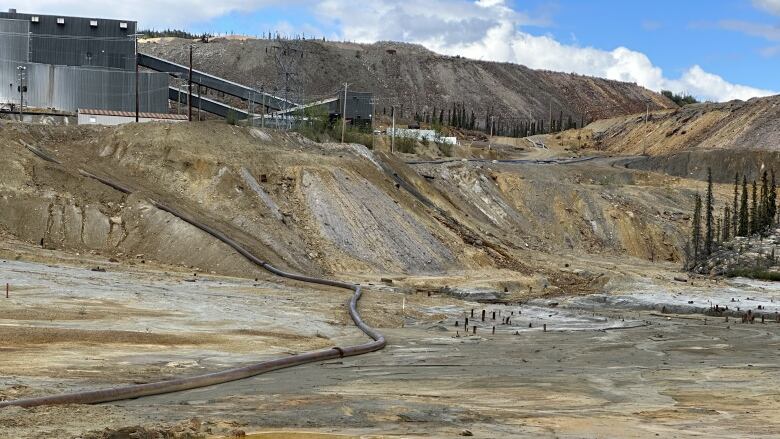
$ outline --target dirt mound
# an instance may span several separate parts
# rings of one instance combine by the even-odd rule
[[[354,90],[369,91],[386,98],[377,104],[377,112],[383,112],[382,106],[389,107],[392,99],[400,108],[399,115],[410,119],[417,112],[451,108],[454,102],[463,103],[482,121],[488,111],[498,114],[520,114],[542,120],[548,125],[550,106],[555,118],[571,116],[577,123],[586,115],[590,120],[644,111],[646,101],[655,109],[672,108],[677,106],[665,97],[634,84],[572,74],[535,70],[516,64],[490,62],[438,55],[418,45],[390,42],[359,44],[309,40],[287,42],[303,57],[296,60],[295,89],[305,90],[305,95],[292,98],[304,101],[312,101],[322,97],[331,97],[347,78]],[[277,63],[274,59],[275,47],[282,44],[275,40],[250,39],[243,41],[218,39],[208,43],[194,42],[194,68],[248,85],[264,84],[265,90],[284,89]],[[190,40],[165,39],[142,44],[140,51],[184,64],[188,63]]]

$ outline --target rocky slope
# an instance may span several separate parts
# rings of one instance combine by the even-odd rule
[[[732,182],[735,174],[745,175],[750,179],[758,178],[762,169],[780,169],[780,95],[743,101],[694,104],[677,109],[651,112],[648,117],[643,113],[596,121],[579,130],[570,130],[559,134],[544,136],[543,141],[551,145],[556,145],[587,153],[610,154],[638,156],[624,162],[626,167],[654,171],[687,178],[706,179],[708,167],[712,169],[714,181],[726,183]]]
[[[683,217],[693,192],[680,187],[680,180],[638,171],[617,169],[606,163],[566,165],[465,163],[408,165],[389,154],[371,152],[359,145],[316,144],[294,135],[232,126],[217,121],[193,124],[150,124],[113,127],[53,127],[0,124],[3,155],[0,163],[7,172],[0,188],[0,230],[15,238],[49,248],[94,253],[129,261],[149,260],[229,274],[256,276],[258,271],[222,245],[150,205],[149,199],[164,200],[202,215],[239,238],[270,263],[309,273],[396,273],[434,275],[471,270],[508,270],[524,276],[545,265],[537,262],[538,254],[628,255],[648,260],[678,260],[688,225]],[[79,167],[114,178],[141,192],[127,197],[75,172]],[[62,166],[43,161],[23,145],[44,149],[64,162]]]
[[[672,111],[652,112],[646,124],[644,113],[595,122],[585,128],[593,133],[593,147],[615,153],[663,155],[693,148],[710,150],[719,149],[776,150],[780,144],[780,95],[763,98],[755,98],[748,101],[734,101],[723,103],[706,103],[689,105]]]
[[[311,40],[286,42],[256,39],[215,39],[208,43],[194,42],[194,67],[241,83],[258,87],[263,84],[266,90],[284,90],[284,68],[294,73],[289,78],[294,99],[308,101],[331,96],[348,81],[353,90],[372,91],[378,99],[377,111],[394,104],[403,105],[405,117],[437,108],[451,108],[453,103],[462,102],[476,113],[481,122],[489,109],[502,118],[543,119],[547,125],[551,110],[556,120],[562,111],[565,120],[569,115],[579,124],[583,117],[589,120],[644,111],[648,102],[652,109],[675,108],[675,104],[664,97],[634,84],[571,74],[537,70],[514,64],[489,62],[439,55],[417,45],[387,42],[372,44],[335,43]],[[189,47],[192,41],[172,38],[146,40],[139,49],[144,53],[159,56],[184,64],[188,62]]]

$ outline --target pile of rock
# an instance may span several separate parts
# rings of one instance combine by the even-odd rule
[[[737,237],[730,241],[722,244],[706,259],[696,264],[692,271],[699,274],[710,275],[727,275],[746,270],[760,270],[780,273],[778,262],[780,255],[780,227],[771,234],[765,237],[754,236],[750,237]]]

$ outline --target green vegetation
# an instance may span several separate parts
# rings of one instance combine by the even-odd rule
[[[236,125],[238,121],[236,113],[232,110],[229,110],[226,116],[225,120],[227,124],[232,125]]]
[[[703,203],[700,194],[694,196],[694,208],[692,220],[691,236],[686,246],[686,255],[685,268],[692,269],[711,255],[725,242],[735,237],[764,236],[769,235],[777,223],[778,212],[777,207],[777,189],[774,171],[762,171],[760,183],[753,179],[749,189],[747,178],[743,175],[740,192],[739,174],[735,175],[733,200],[723,207],[722,216],[715,217],[712,174],[708,168],[708,181],[706,198]],[[770,260],[774,263],[774,254]]]
[[[153,38],[170,37],[190,39],[200,39],[203,41],[207,41],[212,35],[204,33],[205,34],[196,35],[186,31],[175,29],[166,29],[161,31],[150,29],[140,31],[137,33],[143,34],[144,38]]]
[[[404,153],[408,153],[413,154],[416,150],[417,143],[416,139],[403,137],[395,137],[395,151]]]
[[[436,145],[443,156],[448,157],[452,157],[452,155],[453,145],[448,143],[440,142],[436,142]]]
[[[342,123],[341,119],[331,121],[327,112],[323,107],[311,107],[305,109],[301,114],[297,115],[301,120],[297,122],[292,131],[297,132],[305,137],[317,142],[341,142]],[[357,126],[347,125],[344,135],[345,142],[361,144],[370,149],[373,148],[373,138],[370,126]]]
[[[727,274],[728,277],[743,277],[753,279],[763,280],[770,281],[780,281],[780,272],[767,270],[760,268],[743,268],[741,269],[736,269],[730,270]]]
[[[691,95],[687,94],[678,94],[668,90],[662,90],[661,93],[664,96],[675,102],[677,105],[682,106],[698,103],[699,101]]]

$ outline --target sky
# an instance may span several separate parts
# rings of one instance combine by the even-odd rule
[[[21,12],[30,12],[138,20],[140,28],[154,29],[177,28],[196,33],[260,35],[270,32],[288,35],[302,35],[367,43],[384,40],[418,43],[439,53],[485,60],[518,63],[534,68],[576,73],[632,82],[657,91],[665,89],[680,93],[689,93],[702,100],[723,101],[771,95],[780,92],[780,0],[416,0],[319,0],[28,0],[24,2],[0,0],[0,9],[16,8]]]

